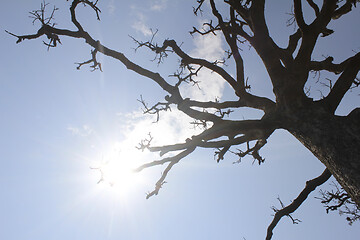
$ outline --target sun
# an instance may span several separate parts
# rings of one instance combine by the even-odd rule
[[[133,146],[132,147],[124,145],[119,142],[115,142],[106,149],[102,154],[101,160],[94,166],[89,167],[93,170],[98,172],[99,178],[97,183],[101,187],[114,192],[121,195],[129,194],[130,191],[134,190],[140,186],[144,181],[143,175],[133,170],[139,167],[139,158],[141,158],[141,155],[137,149]]]

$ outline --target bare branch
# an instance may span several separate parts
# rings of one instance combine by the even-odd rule
[[[302,36],[300,29],[298,29],[295,33],[290,36],[289,39],[288,47],[286,49],[290,54],[291,55],[293,54],[295,50],[298,45],[298,43]]]
[[[19,43],[26,39],[35,39],[41,36],[45,33],[43,28],[40,28],[38,32],[36,34],[26,35],[16,35],[6,30],[4,31],[7,33],[18,38],[19,39],[15,42],[18,43]]]
[[[100,166],[98,167],[90,167],[90,169],[94,170],[98,170],[100,174],[100,177],[97,183],[97,184],[104,183],[108,183],[111,187],[114,186],[114,182],[110,181],[107,180],[105,176],[103,168],[105,166]],[[109,162],[104,163],[106,164]]]
[[[238,145],[251,141],[261,139],[251,151],[253,157],[258,160],[262,159],[258,153],[259,149],[266,143],[266,140],[276,128],[273,122],[264,120],[251,120],[235,121],[223,120],[220,122],[215,124],[198,135],[194,136],[190,139],[187,139],[185,143],[153,147],[149,147],[149,150],[153,152],[160,152],[160,156],[170,152],[186,149],[190,147],[213,148],[220,148]],[[213,141],[221,137],[228,137],[228,140],[223,140]],[[235,136],[239,135],[239,137]]]
[[[199,81],[195,80],[194,77],[198,76],[199,71],[204,67],[202,66],[201,66],[195,69],[195,68],[188,64],[189,65],[181,65],[180,67],[180,71],[178,71],[175,73],[171,75],[168,76],[171,77],[175,77],[179,80],[178,81],[175,85],[176,87],[180,86],[180,84],[184,82],[187,83],[192,83],[193,86],[197,85],[196,86],[200,89],[199,85]],[[187,74],[185,72],[186,70]]]
[[[302,33],[302,42],[298,53],[296,57],[296,61],[297,65],[308,65],[308,63],[311,59],[311,55],[314,49],[317,40],[321,32],[325,36],[330,35],[333,31],[326,28],[331,20],[332,13],[333,13],[336,7],[336,0],[331,0],[325,1],[318,15],[313,22],[309,26],[305,22],[303,16],[301,4],[301,0],[294,0],[294,8],[296,20],[300,29]],[[306,81],[305,77],[302,81]]]
[[[160,118],[160,112],[163,111],[171,111],[170,105],[171,104],[167,102],[165,103],[159,102],[153,106],[149,108],[147,104],[142,97],[142,95],[140,95],[140,101],[138,98],[138,100],[143,106],[144,107],[143,112],[145,114],[156,114],[156,121],[154,122],[158,122]]]
[[[297,224],[301,222],[302,221],[296,218],[293,218],[292,214],[287,214],[286,216],[290,218],[291,219],[293,224]],[[285,206],[283,202],[281,200],[279,196],[277,199],[279,202],[283,210],[284,207],[285,209]],[[278,209],[274,206],[272,206],[272,210],[276,213],[277,213],[281,210]]]
[[[259,165],[262,163],[264,163],[265,159],[264,158],[260,156],[259,151],[267,142],[267,140],[268,136],[265,138],[257,140],[256,144],[252,147],[250,147],[250,143],[248,141],[247,144],[247,150],[245,151],[243,151],[239,149],[237,149],[237,152],[231,152],[233,153],[239,157],[239,159],[233,163],[240,163],[243,157],[250,155],[254,158],[254,161],[257,160]]]
[[[225,23],[222,17],[216,8],[214,0],[210,0],[211,5],[213,14],[217,17],[219,24],[227,42],[230,47],[232,54],[236,64],[236,74],[237,86],[232,86],[238,93],[240,97],[242,93],[245,92],[245,86],[244,67],[243,60],[239,52],[239,50],[237,44],[237,34],[231,33],[230,32],[230,24],[234,27],[236,27],[234,10],[230,8],[231,21],[230,22],[230,23]]]
[[[151,28],[152,35],[149,41],[144,42],[136,40],[134,37],[130,36],[132,39],[137,45],[137,47],[135,49],[136,52],[139,48],[146,47],[148,48],[155,53],[155,56],[153,60],[152,61],[158,60],[157,61],[158,65],[159,64],[163,62],[166,57],[168,57],[168,53],[173,51],[166,49],[166,47],[161,47],[154,43],[154,39],[158,31],[159,30],[153,31]]]
[[[81,66],[92,63],[94,64],[90,65],[91,66],[89,67],[93,69],[90,71],[94,71],[98,69],[102,72],[102,70],[101,63],[97,61],[96,56],[96,55],[98,51],[95,49],[91,51],[92,58],[84,62],[80,63],[75,63],[78,64],[77,69],[80,70]]]
[[[155,189],[151,192],[147,194],[147,199],[154,195],[157,195],[159,191],[165,182],[165,179],[172,168],[172,167],[182,159],[191,153],[196,149],[194,148],[189,148],[172,157],[169,157],[159,161],[155,161],[141,166],[134,170],[134,171],[138,172],[144,170],[142,169],[148,168],[154,166],[163,164],[167,162],[170,162],[155,185]]]
[[[266,240],[270,240],[272,237],[273,233],[272,231],[283,216],[288,216],[292,213],[297,210],[306,199],[311,192],[315,190],[315,188],[321,185],[327,181],[331,176],[330,170],[326,169],[325,169],[323,173],[319,176],[313,179],[306,182],[306,186],[298,196],[291,204],[285,207],[284,207],[280,210],[276,211],[275,215],[273,220],[268,227],[267,232]]]
[[[224,2],[230,5],[241,17],[243,19],[248,23],[250,28],[252,29],[253,23],[252,25],[252,20],[250,17],[249,9],[250,9],[252,1],[248,0],[242,1],[229,0],[225,0]]]
[[[312,7],[314,11],[316,16],[318,16],[320,12],[318,5],[312,0],[307,0],[307,3]]]
[[[143,150],[148,149],[150,148],[151,141],[153,140],[153,136],[152,138],[150,131],[148,134],[148,138],[146,138],[142,140],[141,141],[139,144],[139,146],[135,147],[139,150],[145,151]]]
[[[328,57],[322,61],[311,61],[310,64],[310,69],[314,71],[319,71],[324,70],[335,73],[335,74],[339,74],[344,71],[350,62],[353,61],[353,60],[357,54],[355,54],[355,55],[349,58],[338,64],[333,63],[334,58],[332,57]]]
[[[353,4],[356,8],[356,3],[360,1],[358,0],[346,0],[345,4],[338,8],[336,10],[333,14],[332,17],[333,19],[337,19],[344,15],[348,13],[352,10],[352,6]]]
[[[341,101],[346,92],[349,90],[356,79],[357,75],[360,70],[360,53],[358,53],[352,57],[348,59],[344,62],[344,69],[342,73],[338,79],[335,83],[331,91],[326,98],[322,99],[324,103],[331,112],[334,112]]]
[[[193,27],[193,30],[189,32],[192,35],[196,33],[200,34],[201,35],[206,35],[210,33],[211,33],[216,36],[216,31],[220,31],[221,29],[219,25],[213,26],[212,21],[211,19],[209,23],[203,23],[203,28],[200,30],[195,27]],[[204,28],[207,27],[207,29]]]
[[[307,28],[307,25],[304,20],[302,8],[301,0],[294,0],[294,9],[295,17],[297,24],[302,32]]]
[[[218,74],[231,85],[237,95],[242,97],[242,100],[248,104],[247,106],[251,107],[257,105],[259,109],[263,109],[265,111],[270,111],[274,106],[274,102],[269,99],[255,96],[250,94],[246,92],[242,93],[240,86],[235,79],[222,68],[213,63],[207,61],[203,59],[193,58],[188,55],[178,46],[174,40],[165,40],[163,45],[171,47],[177,55],[181,58],[184,65],[189,64],[195,64],[203,66],[217,73]]]
[[[201,10],[202,4],[206,1],[204,0],[197,0],[198,6],[196,7],[197,8],[193,7],[193,11],[196,16],[199,12],[202,13],[202,8]]]
[[[80,23],[78,21],[76,17],[75,10],[78,5],[78,4],[83,3],[85,7],[87,5],[91,7],[95,12],[98,20],[100,20],[100,15],[101,11],[97,6],[98,0],[94,1],[86,0],[73,0],[73,1],[70,8],[71,18],[72,21],[79,31],[80,32],[84,32],[84,30]]]
[[[335,183],[331,184],[335,187],[335,190],[327,191],[320,191],[320,194],[323,196],[319,198],[326,208],[326,212],[328,213],[331,211],[336,211],[338,210],[340,215],[347,215],[346,219],[351,226],[355,221],[359,221],[360,219],[360,207],[358,207],[354,201],[352,201],[348,193],[346,193],[344,189],[338,186],[339,185]]]

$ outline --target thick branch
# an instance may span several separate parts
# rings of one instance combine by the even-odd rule
[[[193,100],[189,100],[188,104],[192,107],[209,108],[224,109],[229,108],[233,108],[246,107],[246,104],[240,100],[236,101],[215,102],[211,101],[203,102]]]
[[[304,69],[302,79],[303,83],[305,83],[307,76],[307,68],[311,59],[311,56],[317,40],[320,33],[323,33],[324,36],[331,34],[332,30],[327,29],[326,27],[329,23],[331,19],[332,14],[336,7],[336,0],[331,0],[325,1],[319,13],[313,22],[309,26],[305,23],[303,18],[301,6],[301,0],[294,0],[294,6],[295,16],[300,29],[301,29],[303,37],[302,38],[302,42],[298,53],[296,57],[296,64]]]
[[[239,91],[239,87],[235,79],[222,68],[215,64],[207,61],[208,60],[203,59],[193,58],[186,54],[177,44],[174,40],[165,40],[163,46],[164,50],[168,46],[172,48],[177,55],[181,58],[183,63],[186,64],[195,64],[203,66],[215,72],[220,75],[223,79],[227,81],[235,91]]]
[[[270,135],[276,128],[276,123],[262,119],[264,120],[251,120],[235,121],[223,120],[222,122],[214,124],[211,128],[204,130],[201,134],[194,136],[190,139],[187,139],[185,143],[181,143],[172,145],[168,145],[155,147],[149,147],[148,149],[153,152],[160,152],[160,156],[169,152],[181,150],[191,147],[214,148],[221,148],[221,147],[237,145],[254,140],[263,139],[267,139]],[[222,137],[229,137],[229,140],[209,141]],[[238,135],[242,135],[235,138],[234,137]]]
[[[289,39],[288,46],[286,49],[290,54],[291,55],[293,54],[296,49],[296,48],[298,45],[298,43],[302,36],[301,30],[299,28],[294,34],[290,35]]]
[[[295,17],[297,24],[303,33],[305,29],[306,31],[307,24],[305,23],[303,15],[302,6],[301,0],[294,0],[294,11]]]
[[[281,59],[283,56],[283,52],[284,50],[278,47],[270,36],[268,28],[265,20],[265,16],[264,12],[265,8],[265,0],[260,0],[258,1],[252,1],[251,6],[249,10],[249,17],[251,20],[251,22],[247,22],[251,28],[254,34],[252,38],[251,44],[254,48],[262,60],[268,72],[274,88],[274,93],[278,99],[281,94],[282,90],[280,89],[283,83],[286,73],[285,69],[281,63]]]
[[[318,16],[320,12],[318,5],[312,0],[307,0],[307,3],[312,7],[314,11],[316,16]]]
[[[332,112],[334,112],[341,101],[343,97],[350,88],[352,85],[357,75],[360,70],[360,53],[357,53],[356,55],[352,57],[345,61],[346,65],[345,69],[336,82],[327,97],[323,99],[323,101],[327,108]]]
[[[344,15],[348,13],[352,10],[352,5],[356,6],[356,2],[359,2],[359,0],[346,0],[346,3],[339,8],[333,13],[332,17],[333,19],[337,19]]]
[[[341,73],[344,69],[348,61],[348,60],[345,61],[339,64],[334,64],[333,61],[333,57],[328,57],[322,61],[311,61],[310,64],[310,70],[315,71],[320,71],[325,70],[337,74]]]
[[[99,8],[96,6],[98,2],[98,0],[95,1],[95,2],[87,0],[73,0],[73,1],[70,8],[71,18],[72,21],[77,28],[79,32],[83,32],[84,30],[80,23],[77,21],[76,17],[75,10],[79,3],[83,3],[89,6],[96,12],[97,18],[99,20],[100,20],[99,13],[101,12]]]
[[[244,135],[239,137],[233,138],[228,139],[230,140],[208,141],[202,141],[198,139],[194,140],[190,140],[190,139],[185,143],[176,144],[167,146],[153,147],[149,147],[150,152],[151,151],[161,151],[160,153],[161,155],[165,154],[169,152],[181,150],[186,149],[190,147],[213,148],[220,148],[233,146],[242,144],[250,141],[257,140],[258,140],[260,136],[259,135],[251,134],[247,134],[249,135]]]

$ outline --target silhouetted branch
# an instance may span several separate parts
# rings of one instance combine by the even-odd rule
[[[345,61],[346,63],[343,71],[335,83],[332,89],[326,98],[323,100],[331,112],[335,112],[335,111],[342,99],[345,94],[351,87],[356,79],[357,75],[360,70],[360,53],[357,53],[357,54],[350,58]]]
[[[170,105],[171,104],[167,102],[165,103],[159,102],[157,103],[153,106],[149,108],[147,104],[143,98],[141,94],[140,97],[141,98],[137,100],[143,105],[144,108],[143,111],[144,114],[156,114],[156,121],[154,122],[158,122],[160,118],[160,112],[163,111],[171,111]]]
[[[311,70],[316,71],[320,71],[324,70],[335,73],[335,74],[339,74],[344,71],[349,64],[356,59],[358,54],[355,54],[355,55],[349,58],[338,64],[334,63],[333,62],[334,58],[332,57],[328,57],[322,61],[312,61],[310,62],[310,66]]]
[[[340,215],[347,215],[346,219],[351,226],[355,221],[359,221],[360,219],[360,209],[356,204],[354,201],[352,201],[348,193],[346,193],[344,189],[340,187],[335,183],[332,183],[336,190],[326,191],[320,191],[320,194],[323,196],[319,198],[326,208],[326,212],[328,213],[331,211],[336,211],[338,210]]]
[[[59,9],[54,6],[54,7],[49,16],[47,18],[46,15],[46,8],[49,4],[44,1],[43,1],[39,10],[34,10],[30,12],[30,18],[34,19],[32,20],[33,24],[37,21],[38,21],[43,25],[54,25],[54,24],[50,22],[54,19],[54,13]]]
[[[245,87],[244,66],[243,59],[239,51],[237,44],[237,36],[238,34],[248,40],[250,40],[250,36],[243,31],[243,25],[237,25],[234,10],[230,10],[230,14],[231,18],[230,22],[224,22],[223,18],[216,8],[214,0],[210,0],[212,11],[215,17],[218,19],[219,25],[231,50],[231,53],[234,59],[236,66],[236,76],[237,86],[232,86],[237,92],[238,96],[242,96],[245,91]]]
[[[307,0],[307,3],[312,7],[314,11],[316,16],[318,16],[320,12],[320,10],[317,4],[312,0]]]
[[[163,46],[167,46],[172,48],[177,55],[181,58],[184,65],[189,64],[196,64],[202,66],[211,70],[215,72],[221,76],[225,81],[227,81],[234,90],[237,95],[241,96],[242,100],[247,103],[247,107],[253,107],[265,110],[266,111],[272,109],[274,106],[274,102],[267,98],[258,97],[245,92],[240,88],[240,86],[235,79],[222,68],[213,63],[209,62],[204,59],[193,58],[188,55],[178,46],[174,40],[165,40]]]
[[[91,67],[93,72],[94,71],[98,69],[102,72],[102,70],[101,63],[97,61],[96,56],[97,52],[98,53],[97,49],[95,49],[91,51],[92,58],[91,59],[81,63],[75,63],[78,64],[77,69],[80,70],[81,66],[92,63],[94,64],[90,65],[90,69]]]
[[[18,38],[17,42],[15,43],[19,43],[26,39],[34,39],[44,35],[50,40],[47,44],[44,40],[43,42],[48,48],[52,47],[56,47],[58,43],[62,44],[61,43],[59,36],[59,35],[50,31],[49,27],[53,27],[57,24],[51,22],[54,18],[54,14],[59,9],[54,6],[54,7],[49,16],[46,16],[46,8],[48,5],[44,0],[41,4],[40,9],[31,11],[30,16],[33,20],[33,24],[38,21],[41,23],[41,27],[36,34],[28,35],[21,35],[23,36],[16,35],[6,30],[5,31],[9,34]]]
[[[249,140],[246,145],[247,146],[247,150],[243,151],[239,149],[237,149],[237,152],[231,152],[233,153],[239,157],[239,160],[238,160],[233,163],[240,163],[243,157],[250,155],[254,158],[254,161],[257,160],[259,165],[265,161],[265,159],[264,158],[260,156],[259,151],[267,142],[267,140],[268,136],[265,138],[261,139],[257,140],[257,141],[253,147],[250,147],[250,145]]]
[[[194,146],[193,148],[189,148],[172,157],[169,157],[159,161],[155,161],[150,163],[145,164],[134,170],[137,172],[142,171],[143,169],[154,166],[163,164],[167,162],[170,162],[168,166],[165,169],[160,178],[155,185],[155,189],[147,194],[147,199],[154,195],[157,195],[159,191],[162,187],[165,182],[166,184],[165,180],[169,172],[175,164],[179,162],[182,159],[191,153],[195,150]]]
[[[292,213],[297,210],[306,199],[311,192],[315,190],[315,188],[321,185],[327,181],[331,176],[331,174],[328,169],[325,169],[323,173],[319,176],[313,179],[306,182],[306,186],[298,196],[298,197],[294,199],[292,203],[286,207],[282,206],[282,209],[276,211],[275,215],[273,220],[268,227],[267,231],[266,240],[270,240],[272,237],[273,233],[272,231],[283,216],[288,216]]]
[[[294,14],[297,24],[302,31],[307,27],[307,25],[304,20],[302,8],[301,0],[294,0]]]
[[[18,38],[19,39],[15,42],[18,43],[19,43],[26,39],[35,39],[43,35],[44,34],[44,30],[41,28],[36,34],[26,35],[22,35],[20,36],[12,33],[6,30],[4,31],[7,33]]]
[[[356,8],[356,3],[360,1],[358,0],[346,0],[345,4],[338,8],[334,12],[332,16],[333,19],[337,19],[344,15],[348,13],[352,10],[352,6],[353,4]]]
[[[184,82],[188,83],[192,83],[193,87],[195,85],[200,89],[198,80],[195,80],[195,77],[197,77],[199,72],[202,68],[204,66],[201,66],[195,69],[195,68],[188,64],[189,65],[182,65],[180,69],[180,71],[178,71],[175,73],[171,75],[168,76],[171,77],[175,77],[179,80],[178,81],[175,85],[176,87],[180,86],[180,84]],[[184,72],[187,71],[187,74]]]
[[[203,23],[203,26],[202,30],[199,30],[195,27],[193,27],[193,30],[189,32],[192,35],[196,33],[203,35],[206,35],[210,33],[214,34],[216,37],[216,31],[217,31],[221,30],[219,25],[213,26],[212,21],[211,19],[209,23]],[[204,27],[208,27],[207,29]]]
[[[136,40],[134,37],[130,36],[130,37],[137,45],[137,47],[135,49],[136,52],[139,48],[146,47],[148,48],[156,54],[153,60],[152,61],[158,60],[157,61],[158,65],[159,64],[163,62],[166,57],[167,57],[169,52],[173,52],[172,51],[163,46],[161,47],[156,43],[154,43],[154,39],[158,31],[159,30],[153,31],[151,28],[152,35],[149,41],[144,42]]]
[[[151,141],[153,140],[153,139],[152,135],[150,134],[152,133],[148,133],[148,138],[146,138],[142,140],[141,141],[139,144],[139,146],[135,147],[139,150],[145,151],[143,150],[148,149],[150,148]]]
[[[105,177],[104,170],[103,171],[103,166],[99,166],[101,167],[90,167],[90,169],[94,170],[98,170],[100,174],[100,177],[97,183],[98,184],[102,183],[107,182],[111,187],[114,186],[114,182],[108,181],[107,180]],[[106,164],[109,162],[105,163]]]

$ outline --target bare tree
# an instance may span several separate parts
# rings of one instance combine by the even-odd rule
[[[327,37],[335,31],[328,28],[329,23],[350,13],[358,0],[326,0],[320,5],[311,0],[306,1],[315,16],[311,22],[305,21],[302,0],[294,0],[292,17],[288,24],[295,24],[295,33],[289,36],[287,47],[283,48],[277,45],[270,36],[265,16],[265,0],[226,0],[222,1],[206,0],[197,0],[193,10],[195,14],[202,13],[205,2],[209,2],[214,19],[204,24],[204,29],[193,28],[191,34],[207,35],[212,34],[223,36],[229,48],[228,57],[234,61],[236,74],[232,76],[223,68],[222,61],[213,62],[206,59],[195,58],[186,53],[176,41],[167,39],[161,44],[155,44],[153,38],[145,43],[134,39],[138,47],[145,47],[154,52],[159,64],[170,54],[175,54],[180,60],[180,69],[174,76],[179,80],[174,86],[164,77],[156,72],[138,65],[119,51],[111,49],[92,37],[78,20],[75,9],[80,5],[85,5],[94,10],[98,19],[101,11],[98,7],[98,1],[82,0],[72,0],[70,9],[71,19],[75,29],[58,29],[52,21],[56,7],[47,16],[45,12],[46,4],[42,4],[41,9],[30,13],[35,21],[39,21],[41,26],[35,34],[19,35],[7,32],[17,38],[17,43],[30,39],[36,39],[45,35],[49,42],[44,42],[48,48],[59,46],[61,36],[83,39],[92,48],[90,60],[78,64],[78,68],[89,63],[93,70],[101,69],[101,65],[95,57],[100,53],[116,59],[128,69],[156,83],[167,93],[165,100],[149,108],[143,99],[139,100],[143,105],[146,113],[156,114],[158,121],[160,112],[168,110],[171,105],[175,105],[181,112],[194,119],[193,123],[204,127],[200,134],[191,136],[182,143],[160,146],[151,146],[151,139],[144,140],[138,148],[158,152],[163,156],[172,152],[177,153],[140,166],[137,171],[154,166],[167,164],[153,191],[147,197],[156,196],[164,183],[167,175],[173,166],[198,148],[218,149],[215,154],[217,161],[223,160],[226,153],[234,153],[241,158],[250,154],[260,165],[264,160],[259,152],[275,129],[285,129],[301,142],[306,147],[327,167],[324,173],[315,179],[308,181],[305,188],[292,204],[279,210],[275,209],[274,221],[269,226],[267,239],[271,238],[273,229],[282,216],[288,216],[300,206],[310,192],[333,175],[355,204],[360,207],[360,108],[356,108],[346,116],[336,116],[335,112],[344,96],[350,89],[359,86],[360,53],[355,53],[342,62],[338,62],[330,56],[323,60],[311,59],[314,49],[320,36]],[[206,68],[219,75],[233,90],[235,101],[210,101],[204,102],[182,97],[178,86],[184,82],[196,84],[196,74]],[[271,81],[276,100],[252,94],[244,70],[244,60],[240,50],[243,44],[253,47],[262,60]],[[327,83],[330,92],[317,101],[308,96],[305,85],[308,81],[311,72],[325,72],[334,73],[337,77],[336,81]],[[224,117],[233,111],[247,107],[263,111],[263,116],[256,120],[229,120]],[[217,4],[223,4],[228,10],[228,14],[220,13]],[[241,151],[233,148],[244,143],[247,150]],[[324,195],[325,201],[332,199],[332,195]]]

